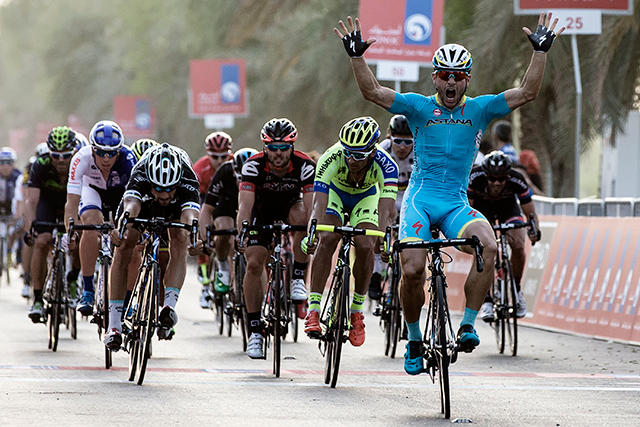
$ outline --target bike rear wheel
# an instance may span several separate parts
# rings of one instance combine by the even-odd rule
[[[144,296],[140,308],[141,315],[140,319],[141,323],[139,342],[139,347],[137,367],[137,384],[142,385],[145,376],[147,364],[151,353],[151,341],[156,325],[158,302],[159,276],[159,268],[157,263],[153,263],[151,267],[151,273],[145,287]]]
[[[403,324],[402,319],[402,311],[399,296],[399,281],[400,277],[393,276],[389,293],[391,291],[391,314],[390,312],[391,320],[391,342],[390,357],[395,358],[398,344],[400,337]]]
[[[437,341],[435,351],[439,372],[438,376],[441,401],[441,412],[444,414],[446,419],[450,419],[450,396],[449,373],[450,356],[449,349],[449,341],[447,332],[448,328],[448,314],[446,310],[445,299],[444,280],[442,276],[436,276],[437,305],[435,322]]]

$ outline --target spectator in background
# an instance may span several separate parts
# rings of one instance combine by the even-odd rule
[[[526,171],[532,183],[539,189],[541,193],[544,193],[544,187],[542,179],[541,172],[540,164],[536,155],[532,150],[526,149],[520,153],[519,159],[519,163],[526,168]]]
[[[512,142],[512,128],[510,123],[504,120],[500,120],[493,125],[492,134],[495,150],[499,150],[506,154],[514,164],[518,164],[519,162],[518,156]]]

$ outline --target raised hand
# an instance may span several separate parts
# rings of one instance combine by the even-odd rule
[[[361,35],[361,28],[359,19],[355,17],[355,27],[352,17],[348,16],[347,21],[349,28],[341,21],[338,23],[341,29],[341,31],[334,27],[335,34],[342,39],[344,44],[345,49],[348,55],[353,58],[360,58],[369,47],[372,44],[377,40],[372,38],[364,42]]]
[[[551,23],[552,13],[545,14],[543,11],[540,15],[536,32],[534,33],[526,27],[523,27],[523,30],[527,35],[533,47],[535,52],[548,52],[556,36],[561,34],[566,29],[563,26],[558,32],[554,33],[554,30],[559,20],[556,17]]]

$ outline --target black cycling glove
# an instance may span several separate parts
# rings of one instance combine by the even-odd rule
[[[538,25],[536,32],[528,35],[529,40],[534,48],[534,51],[546,53],[550,48],[556,36],[556,34],[543,25]]]
[[[342,38],[344,45],[346,51],[349,56],[353,58],[360,58],[368,48],[370,45],[363,41],[361,35],[361,31],[354,31],[347,34]]]

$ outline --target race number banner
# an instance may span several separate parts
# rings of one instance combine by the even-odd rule
[[[191,60],[190,65],[190,72],[189,115],[194,118],[215,114],[232,114],[236,116],[246,116],[248,113],[246,105],[246,61],[242,59],[221,60],[217,59],[206,59],[202,60]]]
[[[155,135],[156,115],[153,103],[149,98],[137,96],[116,96],[114,99],[114,120],[121,128],[125,137],[130,140],[142,138],[153,138]]]
[[[363,39],[376,38],[377,40],[366,52],[366,60],[410,61],[431,64],[434,52],[441,44],[441,29],[443,24],[444,0],[402,0],[391,2],[384,0],[360,0],[360,19],[362,26]]]

